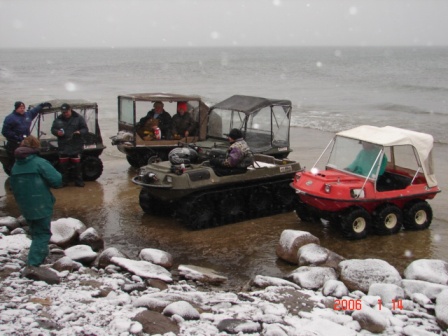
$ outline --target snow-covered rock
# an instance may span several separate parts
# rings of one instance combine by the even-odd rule
[[[404,290],[399,286],[394,284],[380,283],[375,283],[369,286],[368,296],[380,296],[383,305],[388,305],[392,304],[393,300],[396,302],[405,298]]]
[[[367,293],[371,284],[376,283],[388,283],[397,285],[401,285],[401,276],[395,268],[385,261],[378,259],[368,259],[362,260],[360,259],[344,260],[339,265],[339,269],[340,279],[347,287],[350,291],[359,290],[365,293]]]
[[[29,248],[31,244],[31,240],[24,234],[17,234],[19,235],[7,236],[1,237],[0,242],[0,249],[6,249],[11,246],[15,246],[13,247],[20,250],[26,249],[30,249]]]
[[[91,247],[87,245],[76,245],[71,247],[70,247],[65,250],[65,255],[74,261],[77,261],[84,264],[88,264],[95,260],[96,256],[97,258],[97,253],[93,251]]]
[[[116,248],[114,247],[110,247],[101,252],[98,258],[98,267],[101,268],[106,268],[107,266],[112,264],[112,263],[111,259],[114,257],[127,258],[127,256]]]
[[[337,280],[337,276],[335,270],[329,267],[314,267],[304,266],[298,268],[289,274],[287,278],[302,287],[308,289],[318,289],[322,287],[328,280]]]
[[[430,299],[433,300],[443,291],[448,289],[448,286],[433,283],[419,280],[411,280],[403,279],[401,285],[404,290],[406,297],[411,298],[413,294],[418,293],[424,294],[426,296]]]
[[[253,284],[254,285],[261,288],[265,288],[269,286],[276,286],[280,287],[283,286],[292,287],[300,290],[300,286],[290,281],[283,279],[272,277],[260,275],[256,275],[252,282]]]
[[[111,260],[113,263],[141,277],[146,278],[150,278],[159,279],[166,282],[172,282],[171,273],[164,268],[158,265],[153,264],[149,262],[140,260],[140,261],[133,260],[125,258],[117,257],[113,257]]]
[[[157,249],[150,248],[146,248],[141,250],[139,254],[139,258],[142,260],[148,261],[150,262],[168,269],[172,267],[173,263],[173,259],[172,255],[167,252]]]
[[[198,320],[200,319],[200,315],[198,311],[188,302],[184,301],[177,301],[166,306],[162,313],[167,316],[170,316],[177,315],[181,317],[185,320]]]
[[[297,257],[299,248],[307,244],[319,244],[320,242],[319,238],[316,237],[308,232],[304,231],[292,230],[284,230],[281,235],[279,242],[276,248],[276,253],[278,257],[284,260],[294,264],[298,263]]]
[[[341,297],[346,296],[350,293],[344,283],[338,280],[330,279],[324,283],[322,290],[322,294],[326,296],[332,296],[338,298],[343,298]]]
[[[437,321],[441,327],[445,330],[448,328],[448,290],[444,290],[437,296],[436,300],[435,311],[435,316],[436,314]]]
[[[51,229],[52,235],[49,243],[53,243],[57,245],[65,247],[78,238],[81,233],[86,230],[86,227],[80,220],[68,217],[70,218],[61,218],[55,221],[51,221]]]
[[[104,248],[104,241],[99,234],[95,229],[91,227],[82,232],[79,237],[80,244],[82,244],[90,246],[94,251],[98,251]]]
[[[221,275],[212,269],[191,265],[179,265],[178,268],[179,274],[187,279],[192,280],[203,282],[205,283],[220,284],[227,281],[227,277]]]
[[[373,333],[381,333],[388,327],[389,323],[387,318],[382,314],[378,311],[371,308],[367,305],[363,305],[361,310],[357,310],[352,313],[352,318],[360,324],[361,328],[369,331]]]
[[[440,284],[444,285],[448,285],[448,263],[442,260],[430,259],[420,259],[412,262],[408,265],[404,271],[404,278],[411,280],[420,280]]]
[[[11,216],[6,216],[4,217],[0,217],[0,226],[4,226],[8,228],[10,230],[8,231],[13,231],[15,229],[20,227],[21,226],[19,220]]]

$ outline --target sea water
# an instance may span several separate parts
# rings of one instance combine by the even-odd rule
[[[332,47],[236,48],[159,48],[137,49],[3,49],[0,56],[0,122],[11,111],[15,100],[21,100],[28,104],[55,98],[81,98],[98,102],[102,119],[105,124],[103,128],[116,130],[117,94],[144,92],[166,92],[201,95],[208,104],[214,104],[235,94],[249,95],[279,99],[291,99],[293,106],[292,125],[334,132],[364,124],[381,126],[390,125],[432,134],[436,142],[448,144],[448,97],[448,48],[438,47],[350,47],[338,48]]]

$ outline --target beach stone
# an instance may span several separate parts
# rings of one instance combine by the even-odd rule
[[[297,257],[299,266],[314,266],[331,267],[337,269],[339,263],[346,259],[341,256],[331,251],[326,248],[314,243],[313,243],[302,246],[298,249],[298,253]]]
[[[347,288],[344,283],[338,280],[332,279],[330,279],[325,282],[322,288],[322,294],[326,296],[330,296],[338,298],[342,298],[344,296],[348,296],[349,292]]]
[[[167,282],[172,282],[171,273],[164,268],[158,265],[153,264],[149,262],[141,260],[132,260],[126,258],[114,257],[111,259],[112,263],[113,263],[127,270],[132,273],[144,278],[152,278],[161,280]]]
[[[200,315],[198,311],[188,302],[184,301],[179,301],[170,304],[166,306],[162,313],[167,316],[179,315],[180,316],[185,320],[198,320],[200,319]]]
[[[448,289],[448,286],[433,283],[419,280],[411,280],[403,279],[401,285],[404,290],[406,297],[411,298],[413,294],[420,293],[426,295],[430,300],[435,300],[438,295],[443,291]]]
[[[97,256],[97,253],[93,251],[91,247],[87,245],[76,245],[66,249],[65,252],[66,256],[75,261],[77,261],[83,264],[89,264],[94,261]]]
[[[163,281],[156,279],[146,279],[146,283],[148,287],[156,288],[162,291],[168,289],[168,285]]]
[[[401,276],[395,268],[385,261],[378,259],[353,259],[349,260],[345,260],[340,263],[338,269],[340,275],[340,279],[347,287],[351,291],[359,290],[365,293],[367,293],[371,284],[376,283],[388,283],[397,285],[401,285]]]
[[[386,317],[380,312],[375,310],[367,305],[363,305],[362,309],[354,311],[352,315],[353,320],[357,321],[360,325],[362,329],[364,329],[373,333],[382,333],[388,326],[388,321]]]
[[[440,327],[445,330],[448,329],[448,290],[443,290],[438,296],[437,294],[435,309],[435,313],[437,321]]]
[[[139,258],[146,261],[154,263],[154,264],[159,265],[168,269],[172,267],[173,263],[173,258],[171,254],[167,252],[161,250],[150,248],[145,248],[147,249],[142,249],[139,254]]]
[[[320,244],[319,238],[316,237],[308,232],[304,231],[292,230],[284,230],[281,235],[279,242],[276,248],[276,253],[278,257],[293,264],[298,264],[298,251],[302,246],[313,243],[316,244]]]
[[[177,324],[167,317],[155,311],[146,310],[137,314],[132,320],[140,323],[143,328],[143,332],[149,334],[149,335],[158,334],[162,335],[168,333],[173,333],[178,336],[180,329]]]
[[[179,265],[178,268],[179,274],[187,279],[198,281],[206,283],[216,284],[220,284],[227,281],[227,277],[222,276],[212,269],[191,265]]]
[[[28,266],[26,266],[22,272],[21,276],[36,281],[43,281],[49,284],[58,284],[60,283],[60,279],[54,271],[50,269],[42,267]]]
[[[31,244],[31,240],[24,234],[19,234],[17,235],[10,236],[5,236],[0,239],[0,249],[5,249],[10,246],[14,246],[14,249],[9,249],[9,252],[11,255],[20,253],[21,251],[25,249],[29,249]]]
[[[57,260],[54,264],[53,262],[52,268],[60,272],[67,270],[67,271],[71,272],[80,268],[81,264],[77,263],[70,258],[66,256],[65,256]]]
[[[218,323],[217,327],[220,332],[226,332],[230,334],[246,334],[246,333],[250,334],[257,333],[261,331],[261,324],[257,322],[249,321],[238,319],[223,319]]]
[[[401,300],[405,298],[405,296],[403,288],[394,284],[380,283],[375,283],[369,286],[368,296],[377,296],[381,297],[382,304],[388,306],[392,304],[393,300],[398,301],[396,300]]]
[[[10,234],[10,235],[25,234],[26,234],[26,231],[22,228],[18,227],[20,228],[17,228],[11,231]]]
[[[127,256],[116,248],[114,247],[110,247],[101,252],[98,259],[98,267],[101,268],[106,268],[107,266],[112,264],[111,258],[116,257],[127,258]]]
[[[272,277],[260,275],[258,275],[252,280],[251,284],[256,286],[260,288],[265,288],[269,286],[273,286],[284,287],[282,286],[297,288],[295,289],[300,289],[301,287],[294,283],[290,281],[283,279]]]
[[[94,228],[89,228],[80,234],[79,239],[80,243],[86,245],[90,246],[94,251],[98,251],[104,248],[104,241],[99,234]]]
[[[20,227],[21,226],[19,220],[11,216],[7,216],[3,217],[0,217],[0,226],[4,226],[8,228],[9,231],[13,231],[15,229]]]
[[[303,266],[298,268],[285,277],[302,287],[308,289],[318,289],[322,287],[328,280],[337,280],[337,275],[334,269],[329,267],[315,267]]]
[[[0,226],[0,234],[7,235],[11,234],[10,233],[10,229],[9,231],[8,227],[4,226]]]
[[[72,218],[62,218],[51,222],[51,230],[52,234],[50,242],[62,247],[70,246],[73,242],[77,240],[82,232],[86,230],[86,226],[80,221],[76,219]]]
[[[134,291],[143,291],[147,289],[146,285],[142,282],[143,283],[125,284],[120,288],[125,292],[128,293],[130,293]]]
[[[432,259],[420,259],[418,260],[412,261],[404,271],[404,275],[405,279],[412,280],[420,280],[444,285],[448,285],[448,263],[442,260]]]
[[[149,310],[156,311],[160,313],[165,309],[165,307],[172,303],[173,301],[166,298],[162,298],[156,297],[150,294],[149,294],[138,297],[133,303],[133,307],[145,307],[149,309]]]

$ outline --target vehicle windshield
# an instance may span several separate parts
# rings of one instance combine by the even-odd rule
[[[387,162],[387,156],[383,147],[372,143],[349,138],[336,136],[328,161],[327,167],[351,172],[356,174],[373,178],[383,174],[386,168]]]
[[[225,134],[229,133],[231,129],[236,128],[243,130],[245,129],[245,140],[252,149],[256,151],[261,151],[269,149],[274,145],[276,147],[287,147],[289,142],[290,106],[267,106],[253,113],[248,116],[243,112],[215,109],[209,114],[208,133],[208,137],[227,138]]]
[[[121,97],[120,100],[119,121],[125,123],[132,125],[139,122],[141,118],[145,117],[149,111],[153,110],[155,101],[135,101],[135,112],[136,118],[134,122],[134,99]],[[199,101],[187,101],[188,110],[187,110],[196,122],[199,122]],[[172,117],[177,114],[177,109],[178,101],[162,101],[163,105],[163,110],[169,113]]]
[[[51,133],[51,129],[53,122],[60,114],[59,112],[42,114],[41,113],[37,123],[32,130],[32,134],[42,140],[56,139],[56,137]],[[83,116],[85,120],[90,133],[96,134],[96,122],[95,109],[91,108],[73,108],[73,112],[74,111]]]

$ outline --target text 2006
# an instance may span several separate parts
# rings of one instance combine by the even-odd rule
[[[361,310],[362,308],[362,304],[360,299],[355,300],[349,299],[350,300],[342,299],[335,299],[333,309],[336,310]]]

